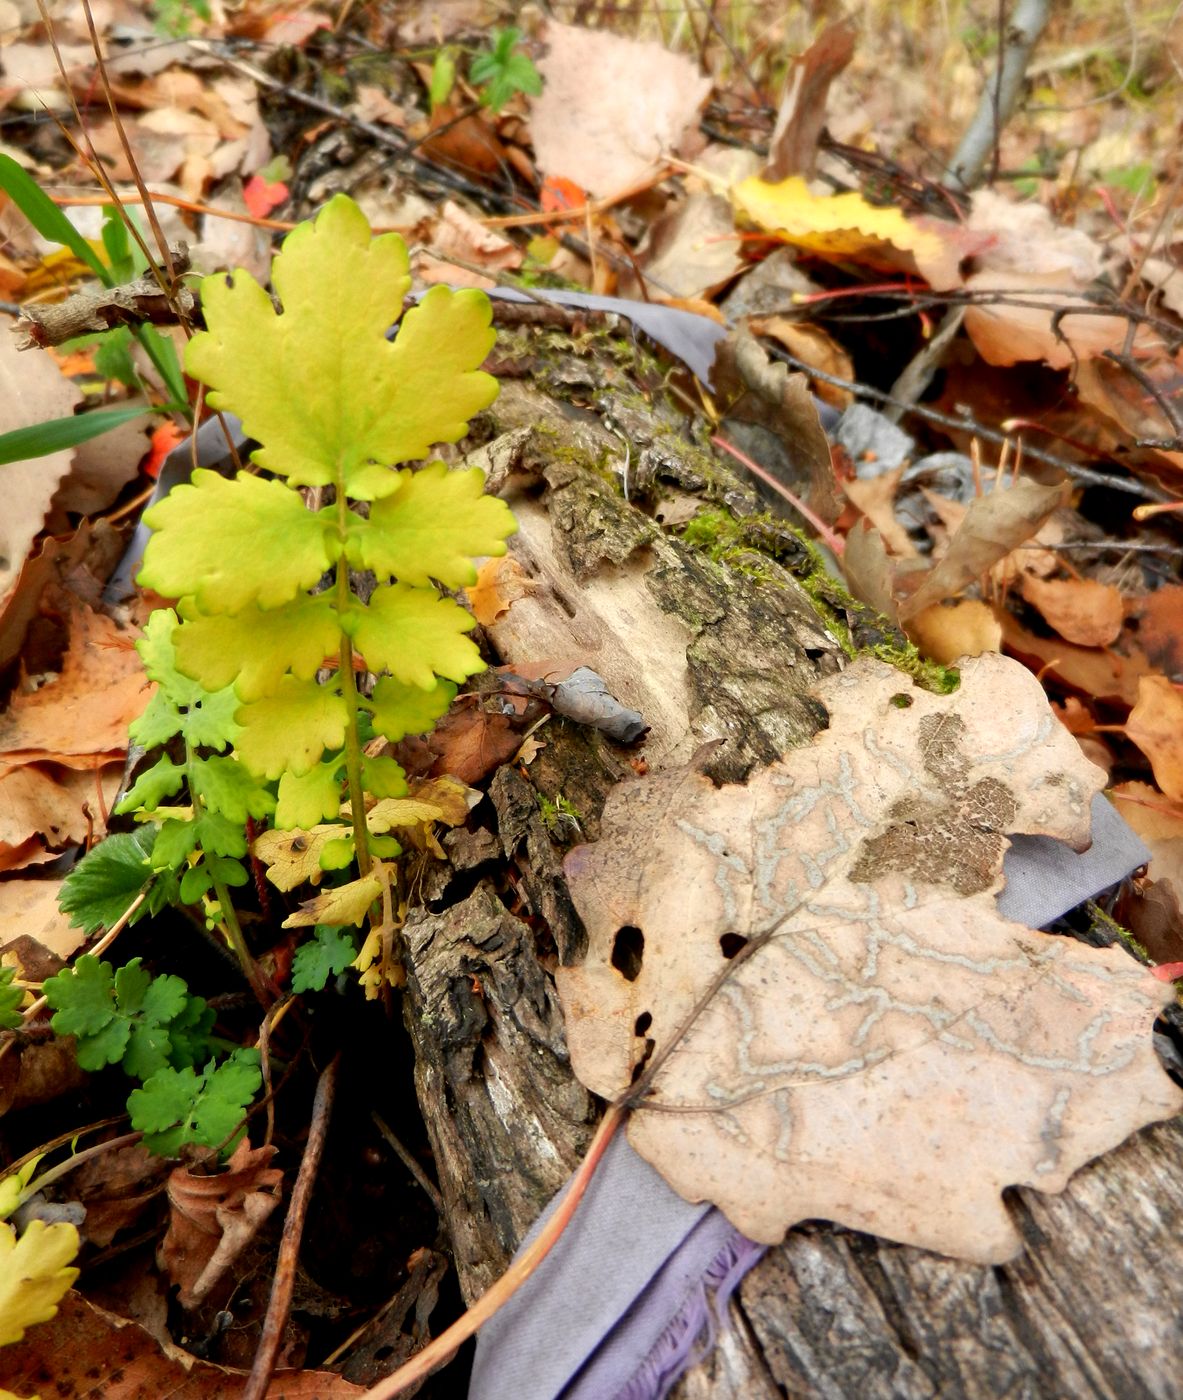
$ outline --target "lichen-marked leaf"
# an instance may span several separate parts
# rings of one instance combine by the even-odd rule
[[[274,694],[240,708],[237,719],[243,728],[236,745],[239,757],[252,771],[267,779],[276,780],[287,770],[298,776],[308,772],[326,750],[339,750],[344,743],[347,714],[345,702],[333,683],[321,686],[310,680],[299,680],[288,675]]]
[[[276,808],[276,797],[245,766],[232,756],[215,756],[190,761],[191,779],[195,795],[200,798],[208,812],[218,814],[237,827],[244,826],[248,818],[261,819],[268,817]]]
[[[434,579],[453,589],[473,583],[477,577],[473,556],[500,556],[506,552],[505,539],[518,528],[507,503],[486,494],[484,473],[478,468],[451,471],[443,462],[435,461],[418,471],[400,471],[398,489],[373,505],[368,519],[352,517],[345,555],[355,567],[371,569],[381,577],[393,577],[411,585],[426,586]]]
[[[367,607],[355,605],[344,619],[346,629],[372,671],[388,670],[398,682],[434,691],[439,675],[458,682],[486,668],[475,644],[465,634],[476,625],[473,617],[452,600],[440,597],[434,590],[397,583],[376,588]]]
[[[238,613],[252,604],[265,608],[277,608],[317,582],[331,562],[324,518],[306,509],[299,495],[280,482],[241,473],[231,481],[212,471],[200,468],[193,472],[192,484],[179,485],[143,515],[154,532],[147,545],[138,583],[167,597],[192,598],[201,613]],[[262,383],[265,378],[255,370],[251,377]]]
[[[321,927],[316,929],[314,938],[297,949],[292,962],[292,990],[297,993],[323,990],[330,976],[337,976],[346,970],[357,956],[357,950],[352,939],[337,927]]]
[[[351,926],[363,923],[370,907],[382,894],[382,882],[373,874],[325,891],[305,903],[284,921],[282,927],[289,928],[322,924],[332,926]]]
[[[330,594],[313,596],[299,595],[283,605],[265,611],[252,604],[230,616],[195,616],[184,621],[175,637],[177,666],[212,690],[233,685],[241,701],[250,702],[274,693],[288,671],[301,679],[312,679],[324,660],[339,648],[340,632]]]
[[[615,789],[604,809],[601,840],[567,856],[567,880],[590,937],[585,963],[556,972],[574,1069],[585,1085],[609,1099],[627,1089],[647,1052],[671,1049],[629,1122],[631,1144],[687,1199],[714,1201],[749,1238],[772,1243],[800,1219],[817,1218],[987,1264],[1010,1259],[1021,1244],[1000,1195],[1014,1184],[1061,1190],[1075,1169],[1146,1123],[1179,1111],[1183,1097],[1161,1070],[1150,1035],[1155,1014],[1172,993],[1118,946],[1099,949],[1006,922],[995,905],[1008,833],[1044,834],[1084,846],[1092,797],[1106,781],[1054,719],[1036,678],[1012,660],[994,654],[964,665],[958,693],[943,697],[919,690],[883,664],[863,659],[818,688],[830,725],[809,744],[757,773],[746,786],[717,787],[697,772],[669,772]],[[675,1035],[713,984],[718,987],[680,1041]]]
[[[8,1223],[0,1222],[0,1347],[20,1341],[28,1328],[54,1318],[58,1304],[79,1274],[79,1269],[68,1266],[78,1253],[81,1243],[77,1227],[64,1222],[49,1223],[33,1218],[18,1240],[15,1229]]]
[[[338,754],[324,762],[315,764],[308,772],[298,775],[287,771],[280,777],[275,818],[275,827],[284,832],[297,828],[312,828],[326,818],[333,819],[339,814],[341,798],[341,783],[340,774],[344,761],[342,755]]]
[[[370,701],[361,703],[368,705],[374,728],[392,742],[397,742],[405,736],[429,732],[440,717],[447,712],[456,694],[456,684],[441,680],[429,689],[403,683],[389,676],[382,676],[377,680]]]

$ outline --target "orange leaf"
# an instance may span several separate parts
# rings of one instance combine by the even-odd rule
[[[262,175],[256,174],[247,181],[243,188],[243,199],[248,212],[255,218],[265,218],[277,207],[285,202],[289,196],[288,186],[281,181],[271,182],[264,179]]]

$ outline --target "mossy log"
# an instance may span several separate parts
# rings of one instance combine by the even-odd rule
[[[504,392],[467,447],[515,509],[521,528],[510,549],[537,588],[487,631],[491,654],[512,668],[540,662],[579,662],[600,672],[619,701],[641,712],[652,729],[638,750],[619,748],[594,731],[554,717],[529,769],[500,768],[477,815],[483,828],[451,838],[452,864],[407,926],[407,1019],[462,1291],[473,1300],[501,1273],[525,1231],[579,1162],[600,1110],[571,1074],[550,967],[580,957],[584,934],[561,875],[564,847],[597,837],[602,803],[614,784],[633,780],[640,757],[652,769],[695,761],[720,782],[733,782],[812,736],[826,720],[808,691],[858,646],[900,644],[816,574],[816,561],[789,528],[761,514],[763,502],[704,446],[705,438],[658,389],[640,394],[628,359],[547,331],[545,341],[516,341],[504,355]],[[1181,1393],[1183,1286],[1176,1241],[1183,1236],[1183,1128],[1178,1121],[1145,1131],[1079,1173],[1058,1198],[1016,1189],[1009,1203],[1028,1250],[1006,1267],[977,1267],[820,1223],[795,1230],[749,1274],[731,1303],[732,1330],[674,1392],[684,1400],[759,1400],[763,1397],[1164,1397]],[[690,545],[661,518],[686,519],[688,496],[723,514],[727,538]],[[565,830],[549,829],[538,799],[562,793],[574,814]]]

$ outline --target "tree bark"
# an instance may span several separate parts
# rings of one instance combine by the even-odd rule
[[[706,436],[660,391],[638,394],[602,338],[590,356],[572,340],[547,331],[515,340],[500,369],[510,376],[469,457],[489,469],[492,486],[511,500],[521,525],[510,551],[538,587],[488,630],[491,650],[512,669],[537,662],[585,664],[600,672],[619,701],[643,714],[652,729],[639,753],[651,769],[696,761],[718,781],[735,781],[815,734],[826,718],[807,693],[818,678],[841,667],[849,638],[884,641],[871,620],[818,578],[792,533],[761,515],[757,493],[700,445]],[[832,1397],[1159,1396],[1177,1394],[1178,1319],[1183,1313],[1183,1275],[1171,1256],[1183,1226],[1180,1125],[1148,1130],[1077,1175],[1060,1198],[1017,1190],[1011,1204],[1029,1249],[1003,1269],[977,1267],[822,1224],[796,1229],[750,1273],[731,1303],[732,1330],[675,1391],[682,1400],[763,1400],[779,1395]],[[538,736],[547,744],[527,768],[501,767],[477,813],[484,828],[451,837],[452,865],[407,927],[407,1020],[462,1290],[471,1301],[501,1273],[525,1231],[577,1164],[599,1115],[596,1103],[572,1077],[550,967],[579,959],[585,936],[561,876],[563,848],[596,837],[603,802],[614,784],[633,779],[636,756],[591,729],[553,717]],[[661,527],[662,513],[683,517],[690,496],[731,512],[750,544],[732,542],[722,563]],[[548,831],[537,797],[565,795],[579,830]]]

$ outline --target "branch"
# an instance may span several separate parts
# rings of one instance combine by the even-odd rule
[[[966,190],[976,182],[990,154],[996,147],[999,135],[1017,105],[1032,53],[1049,19],[1051,0],[1019,0],[1003,35],[998,68],[993,79],[984,89],[976,112],[951,163],[948,183],[956,190]]]

